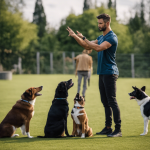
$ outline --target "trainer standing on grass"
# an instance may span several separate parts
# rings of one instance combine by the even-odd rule
[[[76,60],[76,73],[78,76],[78,81],[77,94],[81,93],[80,92],[80,89],[81,85],[82,77],[84,78],[83,81],[84,79],[83,86],[82,95],[84,98],[85,101],[85,93],[87,89],[87,82],[90,75],[88,74],[91,74],[92,65],[93,61],[91,56],[88,55],[88,51],[89,53],[93,51],[91,50],[89,50],[89,51],[85,49],[84,49],[82,53],[82,54],[77,55],[74,59]]]
[[[118,42],[117,36],[116,35],[111,29],[110,25],[111,19],[109,15],[107,14],[99,14],[101,15],[97,16],[98,22],[98,26],[99,30],[103,32],[103,34],[99,36],[96,40],[92,41],[90,41],[84,36],[79,32],[77,30],[77,34],[75,34],[73,30],[68,27],[67,30],[69,32],[69,36],[72,36],[78,43],[80,45],[86,49],[88,50],[92,49],[98,52],[98,62],[97,73],[99,76],[99,87],[101,98],[105,111],[105,125],[104,129],[100,132],[96,133],[97,134],[106,135],[109,137],[117,137],[122,136],[121,129],[121,125],[120,110],[117,103],[116,98],[116,83],[119,73],[115,60],[115,56],[117,48]],[[113,111],[113,115],[115,124],[115,129],[112,133],[112,127],[111,129],[112,121],[112,113]]]

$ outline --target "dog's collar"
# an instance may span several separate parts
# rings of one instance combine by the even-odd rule
[[[68,99],[66,98],[53,98],[56,99]]]
[[[26,102],[30,104],[30,102],[26,100],[21,99],[21,101]]]
[[[74,106],[74,108],[79,109],[85,108],[83,107]]]

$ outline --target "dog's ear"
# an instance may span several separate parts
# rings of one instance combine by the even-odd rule
[[[146,86],[144,86],[140,89],[145,92],[146,88]]]
[[[26,91],[22,94],[21,98],[23,99],[30,100],[31,99],[31,95],[27,92]]]
[[[137,89],[135,85],[135,88],[133,85],[132,87],[135,91]]]
[[[80,96],[80,95],[81,94],[77,93],[74,99],[75,100],[79,100]]]
[[[64,83],[60,83],[58,86],[58,91],[61,92],[65,92],[66,91],[66,87]]]

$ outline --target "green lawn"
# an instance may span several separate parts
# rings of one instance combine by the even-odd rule
[[[43,85],[42,96],[36,99],[35,108],[35,112],[34,116],[31,121],[30,128],[30,135],[36,138],[29,139],[25,136],[22,135],[19,128],[16,132],[21,136],[14,138],[8,138],[0,139],[0,150],[7,150],[11,149],[18,150],[33,150],[37,149],[41,150],[52,149],[59,149],[68,150],[72,149],[77,150],[77,149],[88,150],[99,149],[103,150],[112,149],[110,150],[121,149],[148,150],[150,147],[150,132],[145,136],[140,136],[141,133],[143,133],[143,119],[140,112],[140,108],[134,100],[130,101],[128,93],[132,91],[132,86],[142,87],[144,85],[147,87],[146,92],[150,96],[150,79],[139,79],[123,78],[119,78],[117,82],[117,100],[121,111],[122,127],[122,131],[123,137],[113,138],[109,138],[105,136],[95,135],[95,133],[101,130],[104,126],[104,119],[105,121],[104,111],[103,107],[100,101],[100,97],[98,87],[98,75],[93,75],[91,78],[91,84],[88,88],[86,94],[86,102],[85,109],[87,113],[89,120],[89,126],[93,129],[94,137],[82,139],[78,137],[71,138],[55,139],[42,139],[35,137],[39,135],[44,135],[44,127],[46,122],[47,114],[54,96],[55,90],[59,82],[68,80],[72,78],[74,83],[74,87],[69,90],[69,94],[68,98],[69,106],[68,126],[69,132],[71,135],[73,127],[72,120],[70,115],[73,105],[73,100],[76,94],[77,88],[77,78],[73,75],[13,75],[12,81],[4,80],[0,80],[0,123],[11,108],[20,97],[23,92],[30,87],[35,87]],[[114,123],[112,127],[114,128]],[[150,124],[149,127],[150,130]]]

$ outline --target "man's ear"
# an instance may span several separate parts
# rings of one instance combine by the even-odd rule
[[[146,88],[146,86],[144,86],[140,89],[145,92]]]

